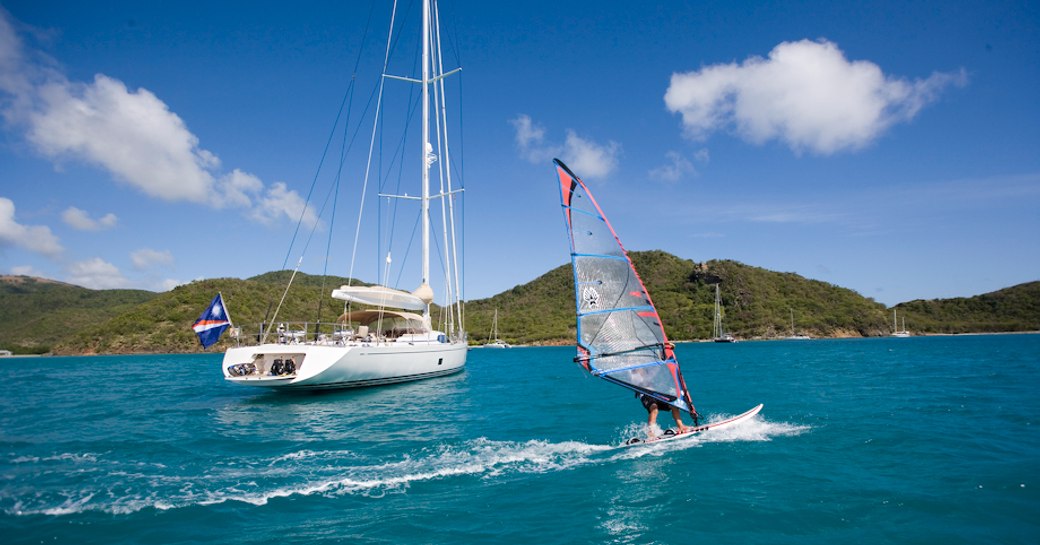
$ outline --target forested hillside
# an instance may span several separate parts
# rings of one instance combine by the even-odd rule
[[[331,290],[348,282],[345,278],[297,274],[290,290],[284,293],[291,271],[275,271],[244,280],[225,278],[196,281],[163,293],[134,290],[93,290],[49,280],[20,276],[0,276],[0,347],[18,353],[87,353],[186,352],[201,350],[190,326],[216,293],[221,291],[235,324],[248,336],[257,334],[260,322],[286,322],[313,330],[315,322],[333,323],[342,310],[342,303],[329,298]],[[731,261],[692,262],[661,251],[631,252],[631,257],[658,308],[671,340],[704,340],[712,336],[715,284],[720,286],[725,329],[741,339],[776,338],[798,333],[818,337],[879,336],[892,333],[891,309],[849,289],[787,273],[776,272]],[[538,278],[486,299],[466,303],[466,326],[472,344],[486,343],[495,309],[499,314],[499,337],[513,344],[573,344],[575,326],[572,273],[569,264],[555,268]],[[1021,331],[1040,331],[1040,282],[1033,282],[974,297],[901,303],[895,307],[913,334]],[[210,351],[221,351],[233,342],[227,335]]]
[[[889,332],[885,307],[850,290],[790,273],[778,273],[732,261],[710,261],[698,264],[661,251],[631,252],[631,257],[664,321],[669,337],[675,340],[707,339],[712,335],[715,283],[720,284],[725,329],[742,338],[772,338],[791,334],[791,315],[793,310],[796,331],[814,336],[860,336],[883,335]],[[572,274],[569,264],[555,269],[535,280],[487,299],[472,302],[467,305],[468,327],[473,341],[480,343],[486,341],[494,311],[498,308],[500,338],[515,343],[573,342],[575,324]]]
[[[1021,284],[989,293],[972,297],[935,300],[917,300],[895,305],[901,322],[905,318],[908,329],[914,332],[941,333],[963,333],[995,331],[1012,332],[1040,330],[1040,281]]]
[[[156,293],[142,290],[93,290],[60,282],[26,276],[0,276],[0,347],[16,353],[47,353],[70,334],[92,324],[100,324],[158,296]]]

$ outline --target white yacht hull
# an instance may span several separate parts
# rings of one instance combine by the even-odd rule
[[[222,370],[226,380],[243,385],[275,389],[296,390],[310,390],[367,387],[443,376],[461,371],[464,367],[467,355],[467,346],[464,342],[448,343],[427,343],[385,342],[381,343],[316,344],[295,344],[273,343],[227,349],[223,360]],[[286,374],[272,374],[276,360],[293,360],[294,372]]]

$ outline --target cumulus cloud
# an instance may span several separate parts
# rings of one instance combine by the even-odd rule
[[[95,231],[112,228],[117,224],[118,219],[113,213],[109,213],[96,220],[90,217],[87,212],[75,207],[70,207],[62,213],[62,218],[65,223],[76,229],[86,231]]]
[[[311,207],[305,207],[304,201],[296,192],[288,190],[285,184],[278,182],[268,187],[264,196],[258,199],[256,205],[252,210],[250,215],[252,219],[265,224],[271,224],[283,217],[294,222],[301,218],[304,225],[314,225],[318,220]]]
[[[544,127],[534,123],[528,115],[521,114],[509,122],[514,126],[515,132],[515,137],[518,148],[523,151],[535,150],[539,148],[543,147],[545,131]]]
[[[848,61],[836,44],[826,41],[782,42],[771,51],[768,58],[752,57],[739,64],[734,63],[709,66],[693,72],[673,74],[664,98],[668,110],[681,115],[686,135],[695,140],[703,140],[717,130],[733,130],[741,137],[753,143],[779,140],[797,152],[807,151],[824,154],[860,148],[870,143],[892,125],[912,119],[922,108],[935,100],[941,91],[950,85],[964,85],[967,80],[965,73],[934,73],[926,79],[908,80],[885,75],[877,65],[868,61]]]
[[[602,144],[580,136],[573,130],[567,129],[563,144],[555,144],[546,141],[544,127],[533,121],[528,115],[520,114],[509,122],[514,126],[517,149],[522,157],[532,163],[545,163],[557,156],[584,178],[601,178],[607,176],[617,168],[621,148],[619,144],[612,141]]]
[[[58,257],[64,250],[57,238],[47,226],[22,225],[15,220],[15,206],[13,201],[0,196],[0,246],[16,246],[51,257]]]
[[[114,289],[125,288],[129,286],[129,282],[122,274],[116,266],[96,257],[88,260],[72,263],[68,268],[68,274],[67,281],[71,283],[92,289]]]
[[[131,260],[135,268],[142,270],[158,266],[168,266],[173,264],[174,260],[172,253],[167,250],[160,251],[148,248],[143,248],[130,253]]]
[[[107,171],[117,180],[151,197],[172,202],[190,202],[217,208],[244,208],[248,217],[269,217],[267,195],[271,190],[299,196],[284,186],[266,190],[260,178],[236,169],[229,173],[221,173],[219,157],[200,146],[199,138],[189,130],[186,123],[152,92],[144,88],[130,89],[121,80],[99,73],[89,82],[70,81],[54,62],[22,41],[9,14],[0,8],[0,111],[8,124],[23,129],[26,139],[36,151],[56,162],[75,160],[93,164]]]
[[[37,277],[42,277],[45,275],[30,265],[23,265],[21,266],[14,266],[10,268],[10,273],[14,275],[28,276]]]
[[[36,89],[40,100],[38,108],[28,114],[28,138],[40,152],[52,158],[75,157],[105,168],[117,178],[150,196],[169,201],[188,201],[207,204],[213,191],[214,180],[209,170],[220,164],[213,154],[199,147],[197,137],[190,132],[183,121],[152,93],[144,89],[131,91],[120,81],[98,74],[92,83],[78,83],[63,80],[44,84]]]
[[[669,162],[652,169],[648,172],[648,176],[653,179],[670,183],[675,183],[688,176],[697,175],[697,170],[692,161],[676,151],[668,151],[665,155]],[[701,163],[707,163],[709,159],[708,149],[700,149],[693,155],[693,159]]]
[[[177,287],[186,283],[182,281],[174,279],[165,279],[159,283],[158,287],[158,291],[163,292],[169,291]]]
[[[561,157],[572,168],[578,172],[583,172],[582,176],[592,178],[605,177],[617,168],[620,145],[612,141],[602,145],[578,136],[574,131],[568,129]]]
[[[235,168],[233,171],[218,180],[219,192],[222,198],[222,204],[229,206],[246,208],[251,207],[256,196],[262,192],[264,188],[263,182],[255,176]]]

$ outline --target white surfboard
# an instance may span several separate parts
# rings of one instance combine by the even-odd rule
[[[722,428],[738,424],[751,418],[760,412],[764,404],[760,404],[742,414],[721,421],[693,427],[687,427],[685,432],[680,433],[674,429],[667,430],[661,435],[651,438],[632,438],[625,442],[622,446],[629,446],[654,443],[682,438],[688,438],[708,430]]]

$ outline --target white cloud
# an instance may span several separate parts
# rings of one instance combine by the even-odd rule
[[[283,217],[293,222],[300,220],[302,212],[302,221],[304,225],[311,226],[315,225],[318,219],[312,208],[305,205],[304,201],[296,192],[288,190],[285,184],[280,181],[267,188],[266,194],[257,201],[256,205],[250,213],[250,217],[262,223],[270,224]]]
[[[516,133],[515,137],[518,147],[523,150],[542,146],[544,139],[545,130],[544,127],[534,124],[530,117],[524,114],[520,114],[517,118],[509,121],[514,126]]]
[[[218,191],[221,196],[222,203],[228,206],[247,208],[251,207],[255,198],[264,190],[264,184],[260,179],[253,175],[242,171],[236,168],[232,172],[218,179]]]
[[[270,221],[271,193],[277,194],[282,201],[303,200],[283,184],[267,188],[259,178],[238,169],[226,174],[220,173],[220,161],[215,154],[201,147],[199,138],[189,130],[186,123],[152,92],[143,88],[129,89],[121,80],[97,73],[91,82],[73,82],[44,54],[24,44],[15,28],[16,24],[7,12],[0,8],[0,113],[11,126],[23,129],[27,140],[41,154],[57,162],[72,160],[83,161],[105,169],[117,180],[151,197],[172,202],[191,202],[215,208],[231,207],[245,210],[248,217]],[[84,220],[74,212],[71,221]]]
[[[143,248],[136,251],[132,252],[130,257],[135,268],[142,270],[158,266],[168,266],[173,264],[174,260],[172,253],[168,250],[160,251],[148,248]]]
[[[186,282],[181,281],[173,279],[166,279],[159,283],[158,291],[163,292],[169,291],[177,287],[186,283]]]
[[[868,61],[848,61],[838,47],[830,41],[782,42],[770,52],[768,60],[753,56],[739,65],[734,63],[709,66],[693,72],[673,74],[664,98],[669,111],[681,114],[686,135],[695,140],[704,140],[714,131],[732,129],[743,138],[756,144],[776,138],[798,153],[805,150],[821,154],[860,148],[870,143],[892,125],[910,120],[948,85],[966,83],[966,73],[934,73],[929,78],[910,81],[885,75],[877,65]]]
[[[47,226],[30,226],[19,224],[15,218],[15,206],[13,201],[0,196],[0,246],[8,245],[21,247],[25,249],[52,257],[56,257],[63,252],[63,248],[56,237]]]
[[[42,277],[45,275],[30,265],[24,265],[22,266],[14,266],[10,268],[10,273],[14,275],[30,276],[35,277]]]
[[[670,151],[666,153],[669,163],[651,169],[648,173],[650,178],[672,183],[676,182],[688,175],[696,174],[696,170],[692,162],[677,152]]]
[[[97,220],[91,218],[87,212],[75,207],[70,207],[62,213],[62,219],[69,225],[78,230],[91,231],[95,231],[112,228],[117,224],[118,219],[113,213],[109,213]]]
[[[567,130],[563,145],[547,143],[545,139],[545,128],[535,123],[527,114],[521,114],[508,122],[514,126],[516,143],[521,156],[531,163],[546,163],[557,156],[583,178],[595,178],[607,176],[617,168],[621,148],[618,143],[611,141],[603,145],[582,137],[572,130]]]
[[[521,114],[509,121],[514,127],[517,147],[522,157],[529,162],[536,164],[550,161],[559,154],[562,149],[558,146],[553,146],[545,144],[545,128],[535,123],[527,114]]]
[[[129,283],[116,266],[109,263],[100,258],[96,257],[88,260],[72,263],[68,269],[67,282],[92,289],[115,289],[128,287]]]
[[[579,137],[574,131],[568,130],[567,135],[561,157],[575,172],[580,172],[583,178],[596,178],[605,177],[617,168],[620,145],[610,140],[606,145],[601,145],[589,140]]]
[[[208,169],[215,167],[220,163],[213,154],[198,147],[198,139],[187,128],[183,121],[152,93],[144,89],[131,91],[120,81],[98,74],[90,85],[63,80],[49,82],[35,89],[40,99],[39,107],[28,115],[28,138],[39,151],[52,158],[74,157],[103,167],[117,178],[150,196],[170,201],[210,202],[214,180]]]

